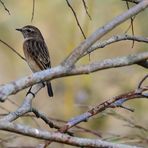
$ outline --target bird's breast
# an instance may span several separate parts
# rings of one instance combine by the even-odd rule
[[[41,71],[41,70],[36,61],[38,59],[35,57],[34,53],[35,51],[34,50],[35,46],[34,48],[31,42],[30,44],[31,40],[30,42],[26,41],[25,41],[23,45],[23,49],[26,60],[30,68],[33,72]],[[36,58],[36,60],[34,59]]]

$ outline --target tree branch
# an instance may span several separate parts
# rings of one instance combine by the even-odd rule
[[[82,56],[82,57],[88,54],[89,53],[90,53],[96,50],[96,49],[103,48],[113,43],[119,42],[120,41],[129,40],[133,40],[139,42],[148,43],[148,38],[140,36],[133,36],[125,34],[121,35],[116,35],[104,41],[97,43],[88,49],[87,52],[85,52]]]
[[[10,95],[14,94],[23,89],[33,85],[37,83],[53,79],[61,77],[76,75],[85,74],[91,73],[99,70],[112,68],[126,66],[134,64],[136,64],[141,61],[148,59],[148,52],[142,52],[144,53],[135,54],[127,56],[114,58],[115,59],[108,59],[96,62],[86,65],[80,66],[75,68],[75,67],[69,71],[68,69],[62,66],[59,66],[49,69],[39,72],[34,73],[31,75],[15,81],[13,81],[7,84],[3,85],[0,86],[0,101],[5,101],[9,95]]]
[[[134,16],[143,10],[148,7],[148,2],[147,0],[143,0],[143,1],[136,5],[131,8],[125,12],[118,16],[108,23],[102,27],[98,29],[91,35],[82,42],[81,43],[78,47],[75,48],[72,52],[62,63],[63,66],[68,67],[72,67],[81,57],[86,51],[89,48],[98,40],[103,36],[113,29],[118,26],[125,21],[133,16]]]
[[[81,147],[103,147],[120,148],[139,148],[135,146],[130,146],[122,144],[117,144],[109,142],[103,141],[104,140],[94,139],[82,138],[74,137],[59,133],[60,132],[49,132],[42,130],[34,128],[29,127],[24,125],[11,123],[7,122],[0,122],[0,129],[2,130],[11,132],[28,136],[35,138],[41,139],[48,140],[52,141],[66,144]]]
[[[5,116],[1,119],[0,118],[0,122],[7,121],[11,122],[15,120],[21,116],[22,116],[27,113],[32,111],[32,101],[34,97],[30,92],[25,98],[21,106],[19,108],[18,107],[16,111],[12,112]],[[37,93],[43,86],[43,84],[41,83],[39,84],[35,84],[37,85],[32,86],[31,91],[33,94],[37,94]]]
[[[143,93],[147,91],[148,91],[148,86],[145,86],[145,87],[137,89],[133,91],[131,91],[127,93],[114,97],[100,104],[100,103],[91,109],[84,113],[80,115],[73,118],[66,123],[59,131],[63,133],[67,131],[69,129],[81,122],[87,121],[89,118],[109,108],[115,108],[120,107],[131,111],[132,110],[128,108],[123,106],[123,103],[132,99],[141,98],[148,98],[148,96],[144,96]]]
[[[49,70],[44,71],[33,74],[33,76],[26,77],[21,80],[14,81],[10,83],[4,85],[0,87],[0,101],[4,101],[7,97],[8,95],[13,94],[17,92],[22,89],[26,88],[29,86],[42,81],[51,80],[51,79],[63,76],[66,76],[66,73],[68,73],[74,64],[86,51],[89,47],[104,35],[123,22],[129,18],[135,15],[143,10],[148,7],[148,2],[147,0],[143,0],[143,1],[128,10],[124,13],[118,16],[110,22],[104,26],[99,29],[95,32],[89,37],[85,40],[76,48],[73,51],[62,63],[62,66],[58,66]]]

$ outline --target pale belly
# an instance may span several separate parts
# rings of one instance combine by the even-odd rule
[[[24,52],[26,59],[29,66],[33,73],[34,72],[41,71],[40,67],[39,67],[33,59],[27,54],[25,54],[25,52]]]

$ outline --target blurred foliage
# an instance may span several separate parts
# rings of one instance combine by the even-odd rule
[[[46,89],[40,91],[33,103],[34,106],[49,116],[65,120],[69,120],[71,118],[88,110],[88,108],[97,104],[108,98],[131,90],[135,88],[140,80],[145,75],[146,70],[134,64],[133,66],[99,71],[89,75],[78,76],[58,79],[52,81],[54,92],[53,100],[47,96]],[[36,0],[35,7],[35,13],[33,23],[31,23],[32,4],[32,0],[25,0],[21,1],[15,0],[10,1],[5,1],[5,4],[10,11],[11,15],[6,12],[0,4],[0,38],[8,43],[23,55],[22,47],[23,39],[22,35],[14,30],[16,28],[31,24],[37,26],[43,34],[49,49],[52,63],[52,66],[58,65],[83,39],[83,37],[77,25],[73,15],[66,3],[66,1],[58,0],[51,1],[47,0],[42,1]],[[125,2],[113,0],[104,1],[92,0],[87,0],[88,10],[93,20],[89,20],[89,19],[80,0],[70,0],[71,3],[76,12],[76,13],[87,37],[98,28],[104,25],[114,17],[128,9],[127,8]],[[0,67],[1,71],[0,78],[0,84],[5,83],[25,76],[31,74],[31,72],[27,64],[9,49],[0,42],[0,60],[1,58]],[[131,48],[133,42],[129,41],[124,41],[105,47],[107,48],[100,49],[91,54],[91,58],[90,62],[94,61],[138,52],[146,50],[146,44],[139,43],[135,43],[134,48]],[[113,133],[119,135],[127,135],[136,130],[123,127],[123,122],[112,118],[107,115],[103,116],[101,114],[88,121],[87,123],[80,124],[87,128],[108,133]],[[145,100],[136,100],[128,102],[128,104],[137,110],[133,113],[120,109],[116,110],[117,112],[130,118],[132,116],[141,122],[139,124],[147,125],[148,119],[144,118],[148,110]],[[136,35],[148,36],[147,28],[148,24],[147,18],[148,16],[148,11],[146,10],[137,16],[134,22],[134,30]],[[103,39],[107,39],[116,34],[123,34],[131,23],[127,21],[106,35]],[[9,97],[18,104],[22,102],[27,90],[25,90],[14,96]],[[18,107],[8,101],[0,105],[12,111],[13,111]],[[34,125],[32,126],[37,126],[32,119],[22,118],[19,122]],[[19,137],[17,140],[10,141],[14,145],[25,144],[24,138]],[[33,141],[26,138],[27,144],[34,145],[42,142],[38,140]],[[37,120],[38,124],[43,128],[50,130],[47,125],[40,120]],[[79,64],[89,63],[89,57],[87,56],[77,63]],[[2,108],[0,113],[7,113]],[[0,133],[1,138],[5,136]],[[131,34],[131,29],[128,33]]]

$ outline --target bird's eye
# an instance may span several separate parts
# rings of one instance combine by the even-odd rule
[[[28,29],[26,30],[28,33],[33,32],[31,29]]]

